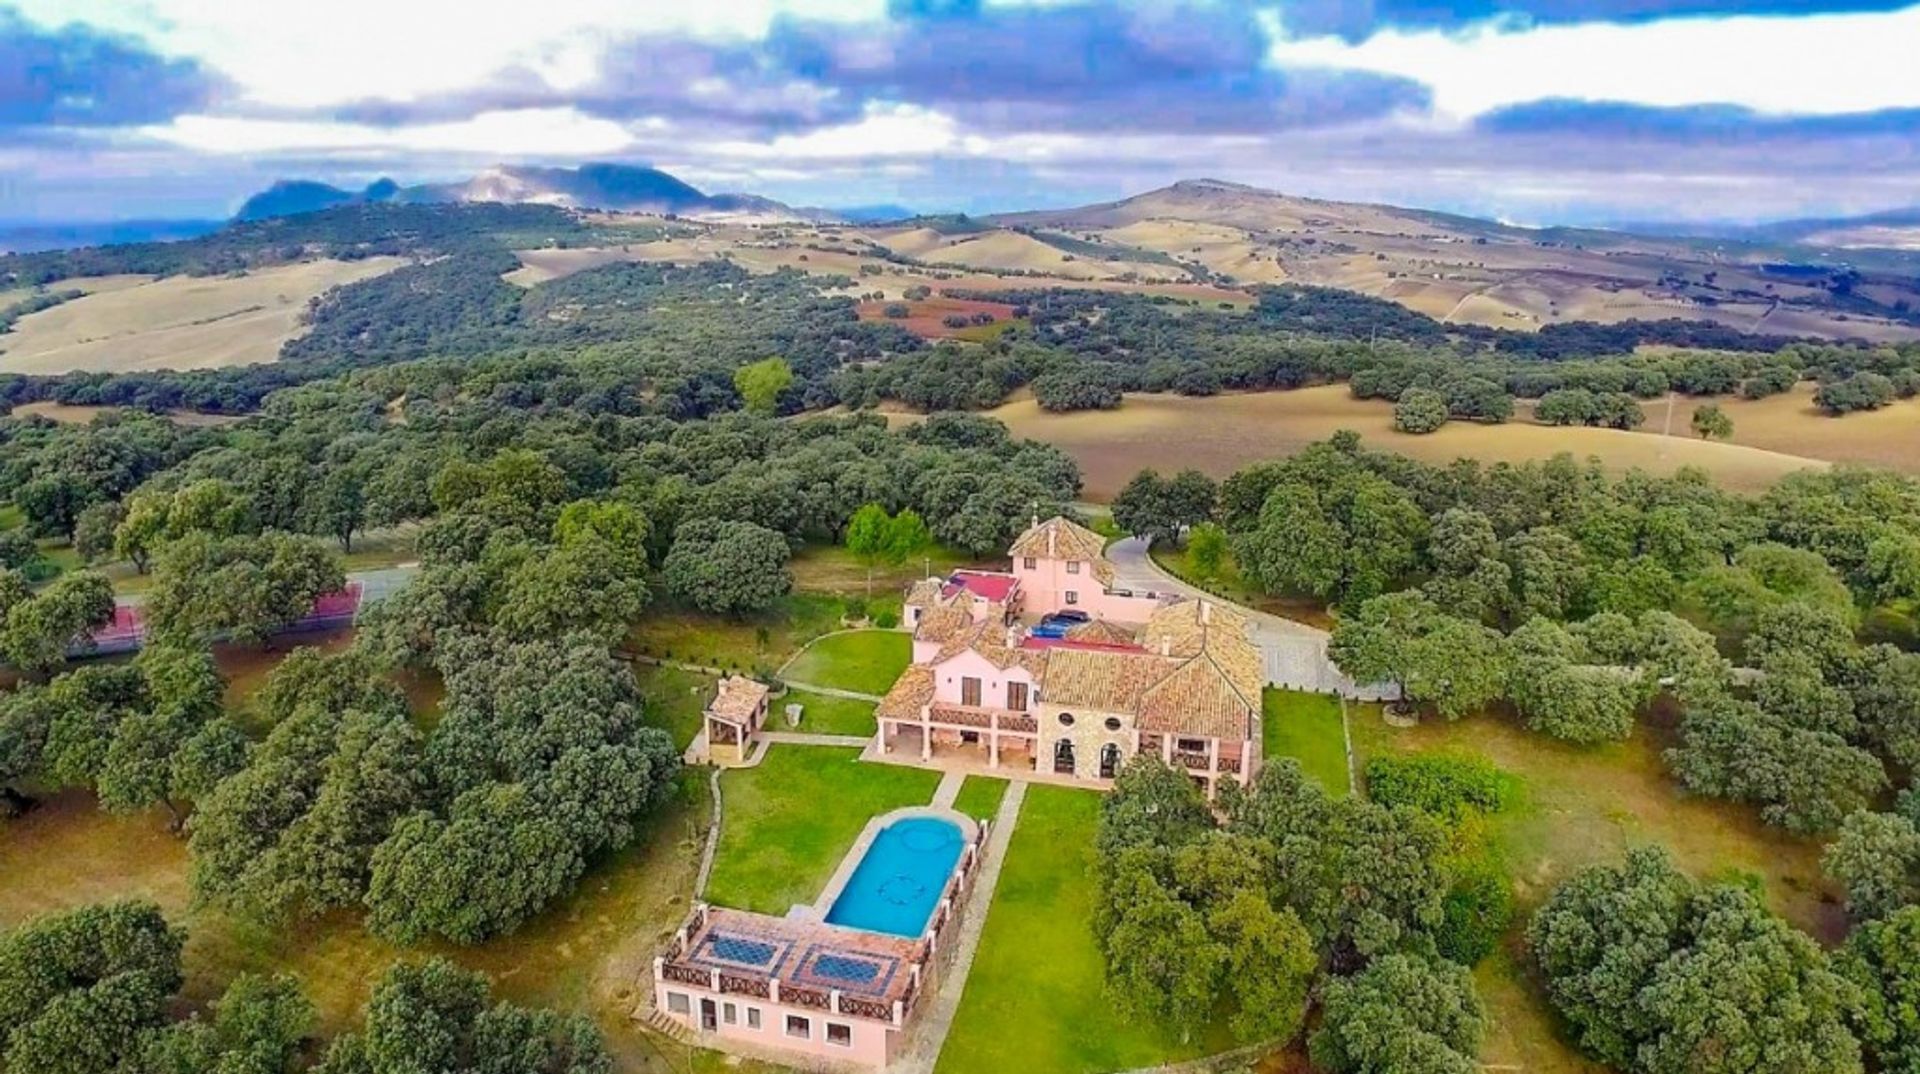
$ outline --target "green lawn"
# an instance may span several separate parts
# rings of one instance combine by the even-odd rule
[[[936,1074],[995,1074],[1023,1069],[1054,1074],[1088,1074],[1162,1064],[1221,1051],[1233,1046],[1220,1029],[1186,1044],[1118,1011],[1105,993],[1105,965],[1091,930],[1094,892],[1090,869],[1101,796],[1089,791],[1037,785],[1029,787],[954,1025],[936,1067]]]
[[[1263,692],[1263,751],[1268,761],[1288,756],[1298,760],[1307,774],[1314,777],[1332,794],[1343,797],[1351,791],[1346,756],[1339,698],[1333,696],[1269,688]]]
[[[911,661],[911,637],[904,633],[895,631],[867,630],[834,635],[816,640],[783,672],[783,678],[791,681],[876,695],[885,693]]]
[[[778,745],[771,748],[759,766],[727,771],[721,778],[724,809],[722,834],[705,898],[719,905],[779,915],[797,903],[810,903],[818,897],[836,867],[871,818],[900,807],[930,803],[941,776],[938,772],[888,765],[857,763],[857,749]]]
[[[633,666],[633,672],[645,701],[645,717],[648,722],[667,729],[672,735],[677,745],[684,749],[700,730],[704,707],[713,694],[714,678],[701,673],[637,662]]]
[[[965,815],[979,819],[991,819],[996,816],[1009,785],[1006,780],[988,776],[968,775],[953,805],[955,810]]]
[[[784,713],[784,705],[795,703],[803,705],[802,721],[794,730],[806,733],[871,736],[877,729],[874,703],[830,696],[794,689],[774,702],[768,725],[772,730],[788,730]]]

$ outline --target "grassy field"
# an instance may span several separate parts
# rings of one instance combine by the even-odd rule
[[[965,779],[953,804],[955,810],[965,815],[979,819],[992,819],[997,813],[1008,789],[1008,781],[988,776],[969,775]]]
[[[808,545],[793,556],[789,565],[796,591],[864,598],[868,592],[868,568],[841,545]],[[935,544],[924,553],[896,567],[877,565],[871,573],[871,594],[876,601],[889,598],[897,602],[908,585],[930,575],[946,575],[956,568],[984,565],[965,552]]]
[[[1050,1074],[1093,1074],[1175,1061],[1231,1047],[1223,1031],[1185,1044],[1119,1012],[1105,993],[1105,964],[1091,929],[1094,889],[1090,871],[1101,796],[1089,791],[1043,785],[1029,786],[954,1025],[936,1066],[936,1074],[999,1074],[1006,1071],[1044,1071]]]
[[[784,705],[797,703],[803,706],[802,719],[798,726],[791,729],[804,733],[871,736],[877,729],[874,703],[819,694],[793,688],[787,695],[774,701],[770,724],[775,730],[787,730],[784,714]]]
[[[627,647],[646,655],[750,673],[759,668],[769,672],[810,640],[838,627],[846,604],[838,597],[800,592],[783,599],[778,606],[765,614],[741,619],[664,606],[650,610],[627,638]]]
[[[1139,470],[1150,466],[1166,472],[1192,466],[1220,478],[1252,463],[1291,454],[1344,428],[1360,432],[1370,446],[1436,464],[1467,456],[1490,462],[1543,459],[1564,451],[1579,457],[1598,456],[1614,471],[1637,467],[1664,475],[1687,465],[1703,467],[1729,488],[1751,491],[1767,486],[1788,472],[1825,464],[1815,459],[1748,446],[1609,429],[1548,427],[1521,421],[1493,427],[1456,421],[1425,437],[1393,431],[1390,403],[1353,399],[1343,384],[1289,391],[1193,398],[1164,395],[1130,395],[1119,410],[1049,414],[1029,398],[1018,398],[987,413],[1007,424],[1016,436],[1038,439],[1062,447],[1080,463],[1085,479],[1084,496],[1106,502]],[[1804,443],[1784,445],[1810,455],[1824,451],[1812,432],[1829,428],[1807,421]],[[1658,431],[1665,413],[1649,411],[1649,426]],[[1920,469],[1920,450],[1911,450],[1907,466]],[[1908,444],[1920,443],[1920,432],[1908,432]],[[1686,424],[1676,421],[1675,429],[1685,434]]]
[[[941,775],[935,771],[885,765],[861,765],[857,760],[859,750],[781,744],[771,748],[759,766],[729,770],[721,777],[724,814],[722,833],[705,897],[720,905],[782,916],[794,904],[813,902],[869,820],[893,809],[930,802]]]
[[[819,639],[805,649],[784,671],[783,677],[794,682],[877,695],[884,694],[911,661],[911,636],[898,631],[866,630],[836,634]]]
[[[1342,723],[1340,699],[1335,696],[1269,688],[1263,694],[1262,748],[1267,761],[1287,756],[1298,760],[1304,770],[1332,794],[1343,797],[1351,792]]]
[[[22,318],[0,342],[0,371],[47,375],[76,371],[126,372],[143,370],[216,368],[274,361],[282,344],[302,332],[301,320],[311,299],[333,287],[383,274],[404,263],[400,258],[378,257],[351,262],[319,260],[258,270],[238,276],[164,278],[97,293]]]
[[[643,696],[648,721],[665,728],[672,734],[677,745],[684,749],[700,730],[704,708],[714,691],[714,678],[705,674],[668,667],[636,662],[633,666],[634,675]]]
[[[1568,746],[1491,715],[1450,723],[1432,721],[1410,729],[1389,728],[1374,711],[1354,710],[1351,726],[1360,763],[1373,756],[1451,750],[1485,757],[1521,780],[1520,801],[1492,821],[1493,836],[1513,869],[1520,912],[1503,948],[1476,970],[1482,993],[1492,1011],[1494,1027],[1481,1059],[1492,1069],[1526,1070],[1530,1074],[1588,1074],[1601,1069],[1580,1059],[1558,1034],[1551,1010],[1527,980],[1521,934],[1526,915],[1572,872],[1596,862],[1615,860],[1630,846],[1652,843],[1667,847],[1682,867],[1700,876],[1757,880],[1772,908],[1825,942],[1837,941],[1845,925],[1836,895],[1820,873],[1818,843],[1762,826],[1750,808],[1682,795],[1660,762],[1660,736],[1643,727],[1630,741],[1589,749]]]

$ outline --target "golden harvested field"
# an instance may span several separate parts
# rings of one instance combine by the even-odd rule
[[[1391,404],[1353,399],[1343,384],[1290,391],[1194,398],[1168,395],[1130,395],[1119,410],[1055,414],[1041,410],[1031,398],[1018,398],[987,413],[1008,425],[1015,435],[1055,443],[1077,459],[1084,472],[1087,498],[1104,503],[1140,469],[1151,466],[1166,472],[1191,466],[1220,477],[1257,461],[1285,457],[1344,428],[1358,431],[1371,446],[1436,464],[1467,456],[1490,462],[1544,459],[1561,452],[1600,457],[1611,470],[1636,468],[1666,474],[1688,465],[1703,467],[1732,489],[1755,491],[1798,469],[1828,465],[1823,460],[1749,446],[1701,441],[1690,436],[1683,416],[1676,416],[1674,437],[1656,435],[1665,414],[1657,407],[1648,409],[1650,433],[1604,429],[1549,427],[1519,421],[1493,427],[1456,421],[1424,437],[1400,433],[1391,427]],[[1811,454],[1823,446],[1811,441],[1798,447]],[[1920,470],[1920,457],[1909,462]]]
[[[1790,392],[1760,400],[1730,399],[1677,399],[1672,429],[1685,435],[1695,407],[1716,402],[1734,423],[1733,443],[1831,461],[1869,464],[1920,474],[1920,399],[1901,400],[1881,410],[1831,417],[1812,405],[1813,385],[1803,384]],[[1646,406],[1650,429],[1665,421],[1664,407],[1654,403]]]
[[[11,412],[11,416],[20,417],[40,416],[53,421],[71,424],[87,424],[100,414],[112,412],[120,408],[106,406],[67,404],[47,401],[17,405]],[[186,410],[168,411],[168,417],[178,425],[211,427],[231,424],[244,420],[244,416],[204,413]]]
[[[109,288],[21,319],[12,332],[0,337],[0,371],[49,375],[75,371],[125,372],[145,370],[215,368],[275,361],[282,343],[297,336],[309,300],[334,287],[388,272],[405,262],[397,258],[372,258],[355,262],[323,260],[270,268],[235,277],[170,277],[156,280],[116,277]]]

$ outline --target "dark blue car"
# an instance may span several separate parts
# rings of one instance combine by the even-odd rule
[[[1050,614],[1041,620],[1030,632],[1032,637],[1050,639],[1060,639],[1065,637],[1068,631],[1089,621],[1089,616],[1083,612],[1071,610],[1065,610]]]

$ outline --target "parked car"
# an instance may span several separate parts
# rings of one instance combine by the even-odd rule
[[[1029,632],[1035,638],[1057,639],[1064,638],[1069,630],[1091,620],[1087,613],[1075,610],[1063,610],[1047,615]]]

